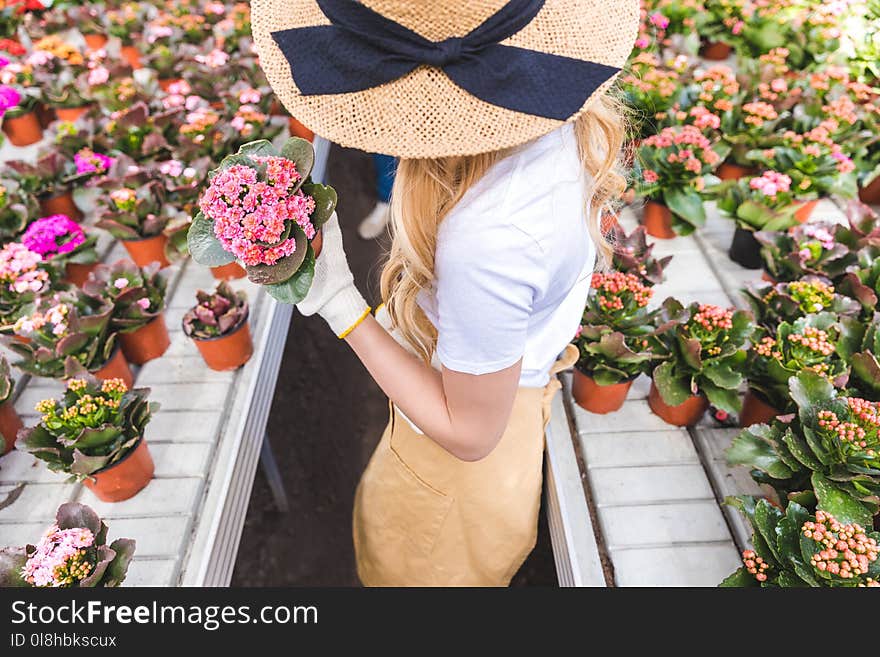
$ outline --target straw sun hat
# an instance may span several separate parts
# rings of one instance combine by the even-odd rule
[[[277,96],[291,114],[310,129],[336,143],[373,152],[411,158],[467,155],[513,147],[537,138],[574,119],[598,96],[607,90],[630,54],[638,30],[639,0],[362,0],[251,0],[253,34],[263,68]]]

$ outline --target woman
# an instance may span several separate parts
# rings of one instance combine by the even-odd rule
[[[625,187],[614,168],[624,132],[613,102],[605,94],[631,50],[638,22],[638,0],[481,0],[449,4],[423,0],[253,0],[254,35],[268,79],[286,107],[314,131],[340,144],[401,157],[390,204],[394,243],[382,276],[383,311],[375,318],[353,283],[335,218],[324,227],[324,245],[309,295],[298,307],[304,315],[317,313],[350,345],[392,402],[390,422],[358,486],[354,514],[354,536],[359,576],[365,585],[506,585],[534,546],[541,491],[543,436],[558,371],[576,358],[566,346],[579,324],[597,251],[608,251],[599,230],[599,214]]]

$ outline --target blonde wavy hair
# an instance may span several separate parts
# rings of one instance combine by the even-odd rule
[[[510,151],[496,151],[479,155],[430,159],[402,159],[398,166],[391,199],[391,225],[393,240],[388,260],[381,275],[381,294],[394,327],[398,329],[406,341],[425,362],[430,362],[436,346],[436,330],[416,302],[419,292],[431,284],[434,277],[435,252],[439,225],[473,185],[497,162],[505,157]],[[574,127],[581,159],[588,175],[584,206],[589,208],[588,222],[590,233],[599,253],[600,266],[607,264],[613,248],[602,233],[602,218],[614,212],[614,204],[624,191],[626,184],[620,168],[619,158],[625,138],[625,119],[620,103],[608,93],[598,99],[575,121]]]

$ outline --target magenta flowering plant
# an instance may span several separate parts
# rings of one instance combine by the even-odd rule
[[[209,173],[209,184],[200,198],[200,211],[193,220],[188,235],[188,246],[193,259],[201,264],[214,267],[240,260],[244,264],[250,281],[266,286],[270,295],[285,303],[295,304],[305,297],[311,284],[315,259],[311,244],[322,224],[330,218],[336,206],[337,196],[333,188],[312,182],[309,177],[315,159],[312,144],[303,139],[291,138],[278,153],[268,141],[252,142],[241,147],[237,154],[226,157],[217,169]]]
[[[21,93],[14,87],[6,85],[0,85],[0,119],[4,116],[7,110],[17,107],[20,103],[22,99]]]
[[[98,258],[95,248],[97,240],[96,236],[87,234],[82,226],[70,219],[67,215],[59,214],[37,219],[28,226],[21,238],[21,242],[30,250],[41,255],[44,260],[51,260],[55,264],[68,262],[86,264],[96,263]]]
[[[37,544],[21,548],[11,547],[0,549],[0,587],[118,587],[123,583],[136,548],[135,540],[120,537],[107,545],[108,528],[93,509],[80,503],[63,503],[57,510],[55,522],[45,533]]]
[[[90,148],[85,147],[77,151],[74,157],[74,162],[77,174],[96,174],[105,173],[109,170],[113,163],[114,159],[106,155],[94,151]]]

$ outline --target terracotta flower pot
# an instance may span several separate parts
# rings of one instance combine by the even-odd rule
[[[41,210],[45,216],[60,214],[66,215],[73,221],[78,222],[82,220],[83,216],[81,212],[74,202],[72,191],[68,190],[52,196],[40,199],[39,203]]]
[[[135,331],[128,333],[119,333],[118,337],[122,351],[127,361],[132,364],[141,365],[163,355],[170,345],[170,339],[163,312],[161,313],[148,323]]]
[[[575,367],[572,385],[572,394],[576,403],[587,411],[598,414],[604,414],[619,410],[625,402],[629,390],[636,377],[616,384],[606,385],[599,384],[591,377]]]
[[[174,84],[182,81],[182,78],[158,78],[158,84],[161,90],[168,91],[169,87]]]
[[[18,431],[23,428],[23,424],[10,399],[0,404],[0,456],[7,454],[13,449]]]
[[[722,180],[738,180],[741,178],[754,176],[758,171],[753,167],[742,166],[734,163],[724,162],[719,168],[717,172],[718,177]]]
[[[154,262],[158,262],[161,268],[167,267],[170,264],[166,258],[165,249],[168,237],[164,234],[160,234],[155,236],[133,240],[122,240],[123,245],[129,254],[132,260],[140,267],[144,267]]]
[[[312,248],[316,259],[318,258],[322,250],[323,244],[323,235],[322,230],[319,229],[316,234],[311,243]]]
[[[695,395],[690,397],[682,404],[675,406],[671,406],[665,403],[652,380],[648,398],[649,406],[654,413],[666,422],[675,426],[691,426],[698,422],[708,408],[708,400],[702,395]]]
[[[68,282],[77,287],[81,287],[86,281],[90,273],[98,266],[98,262],[87,264],[68,262],[65,266],[65,278]]]
[[[762,272],[761,280],[772,284],[774,285],[778,282],[765,270],[766,271]]]
[[[676,237],[677,235],[672,228],[672,214],[668,207],[664,204],[659,202],[648,200],[645,205],[642,222],[648,234],[659,239],[671,239]]]
[[[760,253],[760,243],[756,240],[752,231],[737,226],[734,233],[728,253],[731,260],[748,269],[761,269],[763,262]]]
[[[56,108],[55,110],[56,116],[60,121],[75,122],[82,116],[91,109],[91,105],[84,105],[84,106],[69,108]]]
[[[819,201],[819,199],[798,203],[799,206],[794,215],[795,221],[802,224],[807,222],[812,214]]]
[[[38,115],[34,110],[25,114],[14,117],[4,117],[2,121],[2,129],[13,146],[22,147],[36,143],[42,139],[43,131]]]
[[[211,268],[211,271],[214,278],[218,280],[232,280],[244,278],[246,275],[246,271],[236,262],[234,262],[229,264]]]
[[[225,371],[238,369],[249,360],[253,352],[253,346],[247,318],[231,333],[218,337],[206,339],[192,338],[209,368],[218,371]]]
[[[142,68],[141,57],[140,53],[137,47],[133,46],[123,46],[121,49],[121,56],[129,65],[134,70]]]
[[[781,413],[779,410],[769,404],[767,400],[759,393],[749,388],[743,399],[743,404],[739,419],[741,427],[747,427],[756,424],[772,422],[775,417]]]
[[[109,360],[103,366],[93,373],[95,377],[101,380],[106,380],[116,378],[122,379],[126,386],[132,389],[134,382],[134,377],[125,358],[121,349],[117,346],[114,350]]]
[[[870,205],[876,205],[880,204],[880,177],[878,177],[867,186],[859,189],[859,199],[864,203]]]
[[[36,105],[36,112],[40,122],[40,124],[44,130],[50,126],[52,122],[56,120],[55,109],[41,102]]]
[[[108,467],[93,473],[89,479],[84,480],[85,487],[92,491],[103,502],[119,502],[129,499],[148,485],[154,475],[154,464],[145,440],[141,438],[134,448],[127,453],[123,458]]]
[[[313,142],[314,136],[314,132],[310,130],[296,119],[290,116],[288,124],[289,130],[291,136],[299,137]]]
[[[108,42],[108,37],[103,34],[86,34],[84,37],[88,49],[93,51],[102,49]]]
[[[722,61],[727,59],[731,54],[732,48],[727,44],[720,42],[710,42],[706,41],[702,46],[700,50],[700,54],[704,59],[712,61]]]

